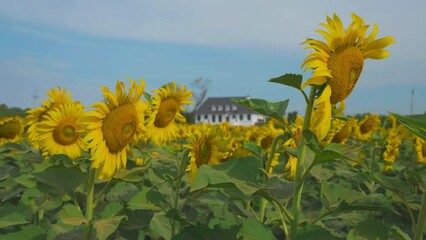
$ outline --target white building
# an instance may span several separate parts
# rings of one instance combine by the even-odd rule
[[[203,123],[218,124],[224,122],[228,122],[232,125],[249,126],[266,122],[266,116],[265,116],[234,102],[230,99],[244,99],[247,97],[215,97],[213,98],[209,98],[203,102],[200,106],[195,112],[195,123]]]

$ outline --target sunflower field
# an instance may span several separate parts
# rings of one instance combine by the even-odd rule
[[[0,239],[169,239],[182,240],[215,239],[349,239],[353,240],[368,239],[425,239],[426,209],[426,115],[404,116],[393,112],[383,117],[373,113],[357,118],[344,115],[345,101],[360,78],[366,59],[386,59],[390,54],[385,48],[394,42],[393,37],[377,38],[378,25],[367,25],[360,16],[352,14],[352,22],[345,28],[338,16],[327,17],[319,32],[325,40],[309,39],[302,43],[309,52],[301,65],[303,71],[312,73],[305,81],[301,74],[285,74],[268,81],[283,87],[289,87],[303,95],[306,103],[304,115],[289,119],[285,117],[289,100],[273,102],[262,99],[234,99],[235,102],[269,117],[267,124],[251,126],[233,126],[228,123],[215,124],[187,124],[184,115],[186,107],[192,104],[192,92],[184,86],[171,82],[149,93],[145,91],[145,80],[136,81],[128,78],[128,84],[118,80],[114,91],[101,86],[104,100],[86,108],[65,89],[60,87],[53,88],[46,93],[46,98],[39,107],[27,111],[25,117],[13,116],[0,118]]]

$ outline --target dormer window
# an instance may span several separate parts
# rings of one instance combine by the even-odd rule
[[[216,109],[217,109],[215,105],[212,105],[211,108],[212,111],[216,111]]]
[[[233,111],[237,110],[237,106],[236,105],[232,105],[232,109]]]
[[[226,111],[229,111],[230,110],[230,106],[228,105],[226,105],[225,108]]]
[[[218,105],[218,109],[217,107],[218,111],[222,111],[223,110],[223,106],[222,105]]]

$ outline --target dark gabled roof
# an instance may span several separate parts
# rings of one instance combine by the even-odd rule
[[[200,106],[195,112],[197,114],[221,113],[226,113],[247,114],[252,114],[257,112],[247,108],[244,106],[234,102],[230,99],[245,99],[248,97],[211,97],[204,101]],[[212,111],[211,105],[216,105],[216,111]],[[230,110],[226,110],[225,105],[231,106]],[[234,105],[238,108],[236,110],[232,110],[232,105]],[[218,110],[217,108],[220,104],[222,106],[222,110]]]

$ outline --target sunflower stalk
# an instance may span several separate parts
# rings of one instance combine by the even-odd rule
[[[86,206],[86,219],[87,223],[86,227],[84,231],[84,240],[86,240],[90,239],[91,231],[93,227],[92,218],[93,220],[94,200],[94,188],[96,172],[96,169],[94,169],[90,168],[89,178],[88,183],[87,191]]]
[[[300,146],[298,150],[298,157],[296,165],[296,171],[294,181],[295,186],[300,186],[294,188],[293,195],[293,221],[291,222],[290,235],[292,240],[296,239],[297,232],[299,223],[299,213],[301,210],[301,199],[303,188],[305,178],[301,178],[305,175],[304,162],[307,149],[304,139],[301,140]],[[317,87],[311,86],[308,103],[305,110],[305,115],[303,127],[303,131],[309,129],[310,121]]]
[[[266,176],[268,175],[271,167],[273,157],[275,153],[277,145],[279,140],[283,138],[283,135],[276,135],[278,136],[274,137],[271,147],[270,153],[268,155],[266,164],[265,168]],[[264,198],[261,199],[261,200],[259,216],[260,221],[263,222],[265,214],[265,212],[267,204],[267,200]]]

